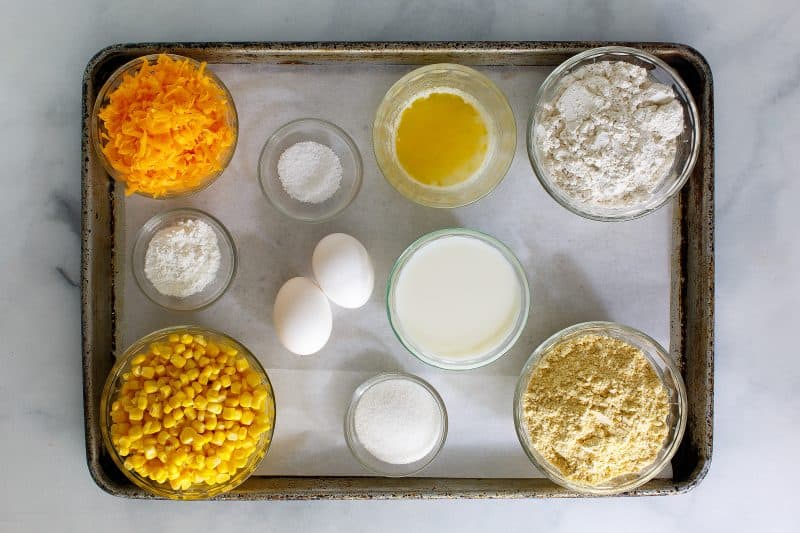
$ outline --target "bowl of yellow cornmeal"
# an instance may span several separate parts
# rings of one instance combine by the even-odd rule
[[[489,78],[471,68],[455,64],[434,64],[419,68],[405,75],[391,87],[378,108],[373,126],[373,146],[378,164],[387,181],[402,194],[414,202],[425,206],[445,208],[459,207],[476,201],[489,193],[502,181],[512,162],[516,146],[516,126],[512,111],[506,97]]]
[[[645,333],[613,322],[586,322],[569,327],[553,335],[536,349],[522,370],[514,399],[514,419],[520,443],[536,468],[557,484],[578,492],[602,495],[625,492],[642,485],[662,472],[671,460],[681,442],[687,419],[687,395],[678,366],[667,351]]]

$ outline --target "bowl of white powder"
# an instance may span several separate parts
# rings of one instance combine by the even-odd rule
[[[221,222],[203,211],[182,207],[155,215],[144,224],[137,234],[132,251],[132,270],[137,284],[145,295],[156,304],[171,310],[184,311],[196,310],[212,304],[225,292],[235,275],[237,264],[237,253],[231,236]]]
[[[362,179],[362,160],[358,149],[349,135],[336,125],[320,119],[306,118],[288,123],[274,132],[266,142],[259,159],[259,181],[263,192],[268,201],[284,215],[303,222],[316,223],[332,219],[349,206],[360,190]]]
[[[590,50],[572,57],[553,71],[540,87],[529,121],[527,142],[530,161],[541,184],[555,200],[572,212],[590,219],[605,221],[627,220],[643,216],[661,207],[677,194],[692,172],[699,151],[699,120],[697,108],[687,86],[673,69],[656,57],[640,50],[623,47],[604,47]]]
[[[402,373],[381,373],[367,380],[355,390],[345,417],[344,428],[346,442],[353,455],[364,468],[379,475],[390,477],[400,477],[413,475],[421,471],[433,461],[443,447],[447,434],[447,412],[442,398],[430,384],[418,377]]]

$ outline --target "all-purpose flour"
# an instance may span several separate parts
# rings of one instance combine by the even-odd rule
[[[565,194],[582,203],[611,208],[628,207],[646,201],[669,173],[676,155],[676,140],[683,130],[683,110],[670,87],[650,80],[644,68],[626,62],[618,61],[585,65],[564,78],[552,102],[546,104],[534,131],[534,139],[540,150],[542,163],[557,185]]]

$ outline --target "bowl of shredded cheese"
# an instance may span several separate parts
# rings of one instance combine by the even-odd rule
[[[534,466],[555,483],[578,492],[597,495],[615,494],[632,490],[655,477],[668,466],[682,440],[687,420],[687,396],[679,368],[668,352],[654,340],[638,330],[613,322],[585,322],[566,328],[543,342],[533,353],[521,372],[514,398],[514,417],[517,434],[521,444]]]
[[[115,179],[125,183],[126,194],[138,194],[153,198],[168,198],[187,195],[204,189],[223,173],[234,153],[238,136],[238,118],[232,96],[221,80],[203,63],[171,53],[139,57],[123,65],[112,74],[99,91],[92,114],[91,129],[94,147],[107,172]]]

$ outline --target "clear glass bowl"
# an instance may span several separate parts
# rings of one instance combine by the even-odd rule
[[[224,294],[234,277],[237,269],[237,252],[232,237],[225,227],[215,218],[199,209],[181,208],[155,215],[142,226],[137,234],[132,252],[132,268],[135,280],[140,289],[151,301],[170,310],[183,311],[197,310],[209,306]],[[154,235],[159,231],[184,220],[200,220],[208,224],[215,231],[220,252],[220,264],[215,279],[200,292],[184,298],[164,295],[158,291],[145,274],[145,259],[148,246]]]
[[[225,334],[212,330],[195,326],[174,326],[155,331],[134,342],[116,361],[107,378],[102,392],[100,406],[100,427],[103,441],[107,452],[116,465],[130,481],[139,487],[159,497],[180,500],[190,500],[210,498],[233,489],[246,480],[255,470],[269,449],[274,431],[276,410],[274,392],[269,377],[258,359],[245,347],[237,341]],[[124,374],[130,370],[133,358],[152,343],[166,341],[171,333],[188,333],[192,335],[203,334],[207,340],[216,342],[221,345],[234,347],[248,362],[250,366],[260,377],[269,394],[264,411],[272,418],[272,429],[262,434],[254,451],[248,459],[247,464],[236,472],[227,482],[211,486],[203,484],[194,485],[186,490],[175,490],[167,483],[158,483],[124,467],[124,458],[120,456],[111,440],[111,405],[121,388]]]
[[[437,457],[443,446],[446,439],[448,427],[447,414],[443,400],[435,389],[427,382],[416,376],[403,373],[381,373],[369,379],[360,385],[353,393],[344,421],[344,431],[346,443],[353,455],[364,468],[378,475],[389,477],[401,477],[414,475],[424,469]],[[441,430],[436,445],[421,459],[412,463],[404,464],[398,464],[388,463],[377,458],[368,451],[360,442],[356,433],[354,423],[356,407],[366,391],[377,384],[391,380],[402,380],[409,381],[421,386],[428,391],[438,406],[441,416]]]
[[[513,113],[506,97],[490,79],[477,71],[465,66],[447,63],[424,66],[406,74],[389,89],[378,108],[373,125],[373,147],[378,164],[387,181],[404,196],[410,200],[421,205],[442,208],[454,208],[472,203],[487,195],[502,181],[512,162],[516,146],[516,124]],[[489,133],[490,143],[485,162],[473,177],[459,184],[448,187],[438,187],[423,184],[409,176],[398,161],[394,142],[395,134],[402,112],[421,92],[439,88],[448,88],[471,95],[476,101],[486,122]]]
[[[617,494],[635,489],[650,480],[667,466],[680,445],[687,424],[688,405],[685,387],[678,367],[667,351],[654,340],[638,330],[617,323],[596,321],[577,324],[566,328],[553,335],[537,347],[522,369],[514,396],[514,419],[517,434],[523,449],[536,468],[546,475],[550,480],[564,487],[578,492],[597,495]],[[606,335],[623,341],[640,349],[644,354],[669,394],[670,410],[667,422],[669,432],[657,457],[653,463],[635,475],[621,476],[601,485],[583,485],[567,479],[538,452],[531,442],[524,420],[524,397],[532,375],[543,356],[556,345],[566,340],[587,334]]]
[[[101,135],[105,130],[99,115],[100,110],[109,103],[109,95],[119,87],[125,75],[134,75],[144,63],[150,64],[155,63],[161,54],[152,54],[139,57],[126,63],[113,72],[101,88],[94,103],[90,125],[93,146],[96,153],[108,174],[116,180],[124,182],[124,176],[111,165],[102,150],[103,144]],[[205,72],[222,91],[228,103],[227,115],[226,119],[234,134],[234,141],[228,150],[221,154],[219,165],[219,170],[209,175],[196,187],[172,192],[156,197],[141,191],[135,193],[149,198],[164,199],[188,196],[198,192],[208,187],[224,172],[231,160],[235,151],[238,139],[238,116],[233,98],[225,84],[218,78],[210,68],[206,68]],[[201,63],[193,59],[174,54],[165,54],[170,58],[177,61],[188,60],[196,69],[200,69]]]
[[[618,221],[634,219],[650,213],[664,205],[680,191],[692,172],[698,156],[700,131],[698,111],[690,91],[678,74],[663,61],[651,54],[634,48],[611,46],[592,49],[576,55],[558,66],[545,80],[539,89],[531,112],[527,130],[527,145],[529,157],[534,172],[544,188],[557,202],[570,211],[586,218],[602,221]],[[563,192],[545,169],[540,150],[535,138],[535,128],[540,119],[544,103],[552,103],[565,77],[585,65],[605,61],[625,61],[647,69],[651,80],[671,87],[684,111],[684,129],[677,141],[677,153],[670,172],[649,198],[639,204],[621,208],[604,207],[583,203]]]
[[[390,273],[387,285],[386,305],[390,325],[397,338],[410,353],[423,362],[438,368],[452,370],[468,370],[478,368],[492,363],[508,352],[519,338],[527,322],[530,309],[530,290],[524,270],[518,259],[508,247],[490,235],[465,228],[450,228],[431,232],[414,241],[397,259]],[[455,359],[442,357],[418,345],[404,330],[396,309],[396,295],[397,283],[404,267],[417,251],[436,240],[454,236],[460,236],[476,239],[488,244],[501,253],[515,272],[519,286],[520,296],[520,310],[509,333],[495,348],[476,357],[465,359]]]
[[[362,181],[362,162],[359,150],[348,134],[336,125],[320,119],[306,118],[288,123],[274,132],[266,142],[260,155],[258,168],[260,185],[265,196],[272,205],[286,216],[303,222],[316,223],[330,220],[346,209],[358,194]],[[294,144],[306,141],[313,141],[331,148],[340,160],[343,172],[340,187],[329,200],[319,203],[305,203],[292,198],[284,189],[278,176],[278,161],[283,152]]]

